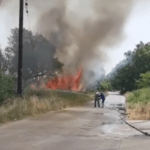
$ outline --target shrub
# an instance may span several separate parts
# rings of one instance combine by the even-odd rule
[[[15,84],[14,80],[15,82],[14,78],[9,75],[6,75],[2,72],[0,72],[0,104],[6,99],[13,96],[14,94],[13,87],[14,89],[14,82]]]
[[[138,102],[142,103],[146,103],[145,104],[148,102],[150,102],[150,88],[142,88],[144,89],[137,90],[133,92],[131,92],[133,93],[129,95],[127,99],[128,99],[128,103],[140,103]]]
[[[136,81],[136,84],[138,88],[145,88],[150,86],[150,71],[148,72],[147,72],[143,74],[143,72],[140,76],[140,79]]]
[[[137,90],[128,95],[127,99],[128,105],[129,114],[129,118],[133,120],[149,120],[150,118],[150,88],[142,88],[144,89]]]
[[[106,80],[107,81],[103,81],[99,86],[99,90],[104,92],[105,91],[111,91],[112,90],[111,83],[110,82]]]

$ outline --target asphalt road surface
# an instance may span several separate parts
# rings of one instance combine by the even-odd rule
[[[89,103],[82,107],[71,108],[56,112],[51,112],[40,116],[27,119],[21,121],[15,122],[0,126],[0,150],[150,150],[150,137],[147,137],[138,132],[126,125],[120,120],[119,113],[116,111],[107,108],[123,108],[125,99],[122,95],[121,97],[117,92],[111,92],[109,96],[106,99],[106,108],[93,108],[94,103],[93,101]]]

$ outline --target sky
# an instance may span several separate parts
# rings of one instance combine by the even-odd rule
[[[124,38],[120,44],[116,45],[113,47],[109,48],[107,60],[104,66],[106,73],[109,73],[115,66],[117,64],[122,60],[125,58],[123,54],[129,50],[134,50],[136,44],[138,44],[141,40],[145,43],[150,42],[150,11],[149,7],[150,5],[150,1],[148,0],[135,0],[135,3],[128,19],[124,27]],[[0,4],[0,46],[1,46],[3,50],[7,45],[8,40],[6,39],[9,37],[11,29],[17,27],[18,27],[18,21],[19,15],[18,17],[19,6],[15,4],[16,5],[10,5],[4,9],[2,9]],[[28,23],[31,22],[31,18],[29,22],[27,17],[25,13],[24,24],[25,28],[29,29],[34,30],[34,25],[37,21],[36,18],[35,18],[31,16],[34,16],[34,13],[38,14],[38,12],[29,9],[30,16],[32,17],[32,25],[31,23]],[[75,2],[70,4],[70,8],[73,9],[73,5],[74,6],[78,4],[74,1]],[[13,16],[9,14],[12,12],[10,11],[13,6],[15,10],[15,12],[13,12]]]
[[[115,66],[117,64],[126,57],[123,56],[125,55],[123,54],[129,50],[134,50],[135,46],[141,41],[142,41],[145,43],[150,42],[150,11],[149,7],[150,5],[150,1],[146,0],[142,0],[137,2],[136,2],[131,13],[129,18],[128,19],[124,28],[125,35],[124,40],[120,44],[110,48],[108,55],[109,59],[105,66],[106,73],[109,73]]]

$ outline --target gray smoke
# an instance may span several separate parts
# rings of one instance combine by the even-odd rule
[[[32,1],[29,1],[30,10],[31,10],[38,14],[38,19],[36,25],[36,29],[40,33],[54,44],[57,48],[55,57],[57,57],[59,61],[63,63],[68,71],[68,69],[72,72],[80,67],[82,67],[84,71],[84,81],[89,81],[89,80],[93,82],[104,74],[103,63],[107,61],[107,49],[121,42],[123,38],[123,29],[132,7],[133,0],[75,0],[75,1],[79,3],[74,9],[70,9],[68,5],[74,0],[41,0]],[[10,2],[9,0],[5,0],[5,5]],[[88,75],[88,72],[93,72],[92,75]],[[96,68],[96,64],[99,64],[100,66]],[[13,1],[17,0],[10,0]]]
[[[49,8],[43,12],[37,24],[38,30],[48,39],[52,41],[57,47],[56,56],[59,60],[61,62],[65,64],[65,67],[72,71],[74,68],[75,70],[79,67],[82,67],[84,71],[84,76],[86,81],[90,79],[95,79],[99,76],[94,75],[95,69],[95,63],[104,63],[107,59],[107,51],[106,49],[120,42],[123,37],[123,28],[131,9],[132,4],[133,0],[125,0],[127,1],[119,0],[94,0],[91,2],[89,2],[91,6],[89,6],[93,14],[93,17],[89,16],[80,19],[80,12],[72,12],[67,9],[67,2],[69,1],[65,1],[59,0],[59,6],[56,5],[55,7]],[[93,73],[92,77],[86,73],[89,72],[92,71]],[[103,74],[100,69],[98,74],[102,75]],[[82,0],[82,3],[86,3],[87,1]]]

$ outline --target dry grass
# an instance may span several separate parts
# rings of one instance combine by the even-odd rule
[[[129,119],[134,120],[150,120],[150,102],[144,105],[143,103],[131,104],[128,106],[129,116],[128,114],[129,118]]]
[[[126,99],[126,103],[128,100],[128,98],[130,94],[133,94],[131,92],[127,92],[123,95]]]
[[[150,88],[142,88],[144,89],[140,89],[132,92],[133,93],[128,94],[127,99],[127,105],[129,116],[130,119],[135,120],[150,120]]]
[[[58,91],[54,91],[46,90],[40,89],[42,90],[29,90],[26,94],[23,99],[19,98],[8,100],[10,101],[6,103],[1,106],[0,107],[0,123],[2,123],[15,120],[19,120],[24,118],[28,116],[45,113],[49,111],[53,111],[72,106],[78,106],[82,105],[91,100],[91,97],[85,94],[75,93],[66,92]]]

